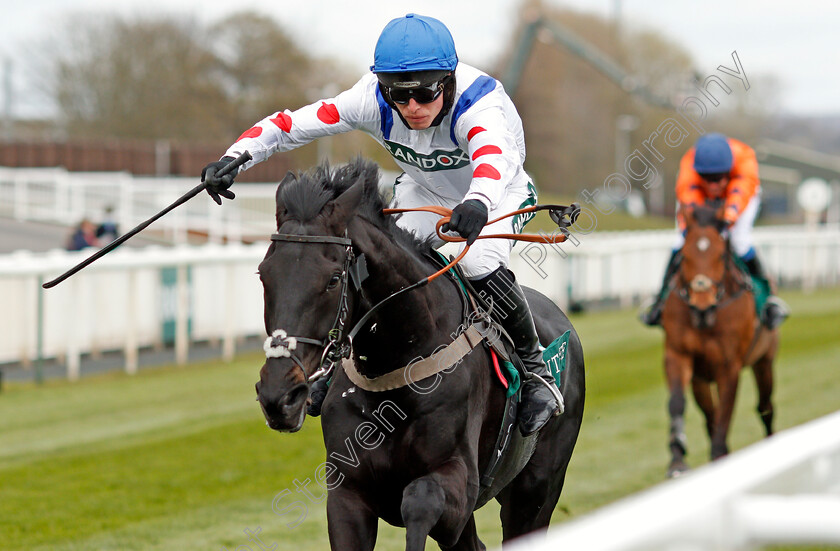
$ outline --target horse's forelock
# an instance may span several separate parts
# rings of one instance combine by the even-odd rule
[[[697,224],[702,227],[709,226],[715,226],[719,223],[718,211],[715,209],[703,206],[699,206],[694,209],[692,216]]]
[[[329,166],[325,164],[305,173],[301,172],[295,173],[289,172],[280,183],[276,195],[276,216],[278,228],[284,221],[293,220],[301,222],[307,222],[315,218],[321,211],[325,205],[335,197],[334,191],[328,186],[330,173]]]

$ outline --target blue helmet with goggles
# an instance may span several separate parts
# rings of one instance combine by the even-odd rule
[[[393,20],[386,25],[377,42],[374,54],[374,65],[370,68],[378,77],[381,92],[387,103],[392,106],[408,104],[412,99],[421,104],[433,102],[442,95],[443,99],[442,108],[430,126],[438,126],[452,107],[455,90],[455,80],[454,73],[458,63],[458,59],[451,33],[444,24],[435,18],[414,14],[410,14]],[[405,121],[398,110],[398,116]]]
[[[375,73],[412,73],[428,71],[454,71],[458,63],[458,59],[452,35],[444,24],[435,18],[414,14],[409,14],[404,17],[391,20],[383,30],[376,44],[374,55],[374,64],[370,69]]]
[[[694,169],[698,174],[722,174],[729,173],[732,169],[734,160],[731,148],[725,136],[717,133],[711,133],[703,136],[698,139],[695,146]]]

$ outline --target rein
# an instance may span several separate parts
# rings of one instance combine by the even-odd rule
[[[357,290],[361,290],[362,283],[368,276],[364,254],[354,255],[352,244],[345,231],[345,237],[318,236],[291,234],[271,234],[271,241],[342,245],[347,250],[341,277],[341,294],[335,320],[327,338],[321,340],[304,337],[289,336],[280,328],[266,339],[264,346],[267,358],[276,357],[289,357],[306,373],[302,362],[294,353],[298,342],[322,347],[323,351],[319,368],[306,379],[311,382],[329,375],[342,360],[350,357],[353,339],[366,324],[374,313],[401,294],[422,287],[450,270],[466,255],[471,245],[466,245],[461,253],[442,269],[390,295],[376,304],[362,316],[350,331],[345,334],[344,329],[348,313],[348,281],[352,280]],[[553,244],[564,242],[570,233],[568,229],[577,219],[581,208],[576,202],[569,206],[553,205],[536,205],[513,211],[488,222],[488,225],[516,215],[548,210],[551,218],[558,226],[561,233],[548,235],[520,234],[499,234],[479,235],[478,239],[500,238],[530,242],[543,242]],[[383,209],[382,214],[389,215],[410,212],[430,212],[441,216],[436,225],[436,234],[445,242],[465,242],[465,238],[449,236],[441,232],[440,228],[449,221],[453,210],[440,206],[425,206],[405,209]]]

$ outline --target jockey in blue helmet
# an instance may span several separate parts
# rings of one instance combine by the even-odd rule
[[[524,169],[525,147],[521,119],[499,81],[475,68],[459,62],[451,32],[438,19],[412,13],[388,22],[376,43],[372,70],[347,91],[293,111],[278,111],[245,131],[220,160],[207,165],[201,175],[210,195],[221,204],[221,197],[234,198],[229,188],[235,174],[216,179],[215,174],[227,162],[248,150],[254,159],[242,166],[246,169],[278,152],[289,151],[319,137],[360,129],[384,146],[404,173],[395,182],[392,206],[401,209],[435,204],[452,209],[451,221],[441,229],[459,233],[471,247],[459,265],[474,287],[494,306],[527,371],[520,414],[520,430],[527,435],[538,430],[563,408],[562,398],[543,360],[533,320],[522,290],[508,267],[512,242],[498,239],[476,240],[480,233],[520,233],[530,217],[512,217],[484,227],[488,220],[536,203],[536,189]],[[442,246],[434,228],[439,217],[425,212],[412,212],[401,215],[396,224],[422,239]],[[318,414],[325,387],[313,384],[311,414]]]

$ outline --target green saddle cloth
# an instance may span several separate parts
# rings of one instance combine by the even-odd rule
[[[733,254],[733,260],[738,267],[743,273],[751,278],[752,284],[752,291],[754,298],[756,314],[760,318],[767,300],[771,295],[769,281],[765,278],[750,274],[749,270],[743,260],[738,256]]]
[[[549,371],[554,378],[558,390],[561,386],[561,373],[565,370],[567,361],[567,352],[570,335],[570,330],[568,330],[562,335],[558,337],[547,347],[543,348],[543,359]],[[506,394],[509,397],[517,392],[521,385],[520,373],[516,370],[512,363],[506,361],[502,363],[504,367],[503,373],[508,381],[508,386]]]

